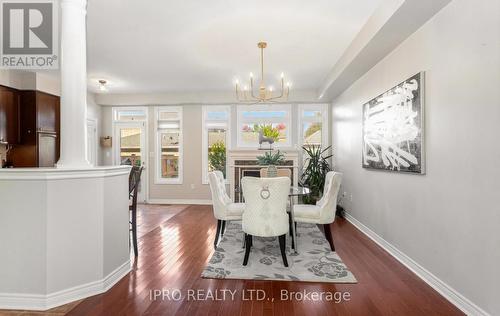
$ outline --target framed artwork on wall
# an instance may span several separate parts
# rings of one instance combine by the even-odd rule
[[[419,72],[363,105],[362,130],[362,166],[365,168],[401,172],[417,174],[425,174],[424,129],[424,72]]]

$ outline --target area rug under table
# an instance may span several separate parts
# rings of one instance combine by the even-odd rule
[[[294,254],[291,250],[291,238],[287,235],[287,255],[289,267],[284,267],[277,238],[269,238],[253,237],[253,242],[247,266],[243,266],[244,250],[242,246],[243,235],[240,222],[229,222],[226,231],[211,259],[202,273],[202,278],[231,279],[271,280],[292,281],[326,282],[331,283],[357,283],[356,279],[336,253],[331,251],[327,240],[317,226],[313,224],[298,223],[297,231],[299,244],[299,254]]]

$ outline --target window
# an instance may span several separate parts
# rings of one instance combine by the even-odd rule
[[[256,148],[258,145],[259,130],[263,132],[264,136],[273,138],[275,142],[274,147],[287,147],[291,146],[291,136],[290,132],[291,120],[291,109],[290,105],[274,104],[276,105],[243,105],[238,107],[238,122],[237,126],[238,130],[238,147],[251,147]]]
[[[183,173],[182,164],[183,145],[182,132],[182,108],[173,106],[155,107],[156,147],[156,162],[155,183],[160,184],[182,184],[182,177]]]
[[[316,104],[312,105],[299,105],[298,111],[299,123],[298,129],[299,131],[299,146],[314,147],[322,146],[324,148],[328,146],[328,105],[324,104]],[[308,158],[304,156],[303,159]]]
[[[208,172],[216,170],[222,171],[226,178],[227,166],[227,151],[230,147],[230,119],[231,113],[230,106],[204,106],[202,113],[202,168],[203,172],[202,179],[202,183],[207,184],[208,182]]]
[[[121,107],[115,108],[117,107],[113,108],[113,121],[119,121],[123,122],[130,121],[143,121],[147,120],[147,109],[145,109],[141,107],[127,107],[119,108]]]

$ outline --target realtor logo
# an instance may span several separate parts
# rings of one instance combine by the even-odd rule
[[[0,0],[1,32],[1,43],[0,68],[32,70],[41,69],[58,69],[57,39],[58,37],[57,26],[57,9],[53,0],[37,1],[30,1]]]

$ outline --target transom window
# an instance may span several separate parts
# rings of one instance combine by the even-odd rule
[[[273,138],[275,143],[274,147],[289,147],[291,144],[291,134],[290,130],[291,122],[291,105],[285,105],[277,104],[275,105],[242,105],[238,106],[238,122],[237,126],[238,130],[238,147],[252,147],[254,148],[258,146],[259,132],[262,132],[264,136]]]
[[[124,122],[131,121],[143,121],[147,120],[147,109],[145,109],[141,107],[114,107],[113,110],[113,121],[117,122],[118,121]]]

